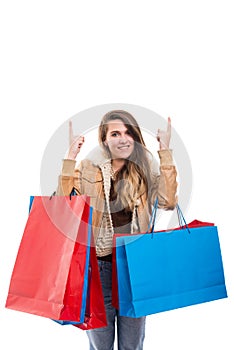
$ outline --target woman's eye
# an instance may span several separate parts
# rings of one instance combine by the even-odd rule
[[[110,135],[115,137],[118,136],[118,133],[116,132],[114,133],[113,133]]]

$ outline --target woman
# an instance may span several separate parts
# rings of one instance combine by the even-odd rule
[[[76,158],[84,142],[84,136],[73,137],[71,121],[70,125],[70,146],[67,158],[63,162],[62,173],[59,180],[57,195],[69,195],[73,190],[78,194],[86,194],[90,196],[93,209],[93,229],[106,309],[108,323],[107,327],[93,330],[87,332],[90,344],[90,350],[110,350],[114,349],[115,329],[115,321],[117,321],[118,345],[118,350],[142,350],[145,332],[145,317],[137,318],[120,317],[117,310],[112,306],[112,265],[111,260],[113,233],[126,233],[145,232],[148,227],[152,204],[157,196],[159,201],[159,207],[165,209],[173,209],[176,204],[176,171],[169,146],[171,134],[171,121],[169,117],[166,131],[158,130],[157,139],[159,143],[160,173],[158,172],[156,160],[146,148],[139,125],[131,114],[122,110],[113,110],[104,115],[99,126],[99,138],[100,148],[91,153],[86,159],[80,162],[79,167],[75,169]]]

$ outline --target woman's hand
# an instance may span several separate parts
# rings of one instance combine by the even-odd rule
[[[167,149],[169,149],[169,147],[171,136],[171,119],[172,118],[168,117],[167,129],[166,131],[159,129],[158,130],[157,137],[156,137],[159,144],[160,150]]]
[[[70,159],[75,160],[85,140],[83,135],[78,135],[74,136],[73,131],[72,123],[73,122],[69,121],[69,147],[68,154],[67,158]]]

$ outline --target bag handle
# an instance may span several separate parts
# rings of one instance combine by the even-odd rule
[[[148,233],[153,233],[156,220],[157,211],[158,207],[158,197],[156,197],[155,203],[154,203],[151,216],[148,227],[147,232]],[[185,219],[181,209],[179,205],[177,203],[176,205],[177,214],[179,225],[180,227],[185,226],[188,231],[189,235],[191,233]],[[151,231],[150,229],[151,226]]]
[[[73,189],[69,196],[71,201],[72,197],[72,196],[76,196],[77,195],[74,189],[73,187]],[[55,195],[56,197],[56,191],[54,191],[51,195],[49,199],[51,200]]]

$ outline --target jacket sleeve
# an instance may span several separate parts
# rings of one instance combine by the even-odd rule
[[[177,203],[177,183],[176,179],[177,173],[175,166],[173,163],[172,150],[168,149],[169,150],[162,150],[158,151],[159,156],[160,160],[160,172],[158,173],[154,172],[153,177],[153,189],[152,198],[154,201],[157,195],[158,197],[158,207],[162,209],[169,210],[174,209]]]
[[[59,176],[57,189],[56,194],[60,196],[66,196],[71,194],[72,190],[76,190],[75,191],[78,195],[81,194],[81,181],[82,163],[82,161],[79,167],[80,168],[75,169],[76,162],[77,161],[68,159],[64,159],[63,162],[61,175]]]

